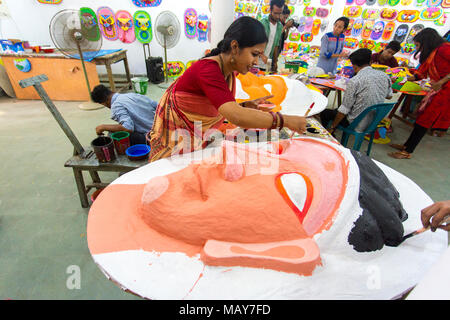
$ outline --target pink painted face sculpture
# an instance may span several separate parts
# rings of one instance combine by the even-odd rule
[[[154,176],[144,184],[113,184],[104,190],[91,208],[88,229],[89,249],[92,255],[132,250],[143,250],[149,252],[181,252],[191,257],[199,255],[204,264],[216,266],[245,266],[257,268],[264,268],[310,276],[314,269],[321,264],[320,250],[313,236],[332,228],[347,189],[349,165],[343,154],[331,145],[315,139],[295,139],[267,144],[269,151],[251,148],[246,144],[240,144],[227,141],[221,147],[213,149],[217,152],[201,161],[193,161],[183,169],[164,175]]]
[[[140,215],[147,225],[163,234],[189,244],[202,247],[202,259],[206,264],[226,266],[240,265],[257,267],[263,258],[266,267],[288,272],[311,274],[315,267],[320,264],[320,251],[312,237],[316,234],[331,227],[333,219],[342,200],[347,180],[347,167],[341,154],[330,146],[310,140],[301,142],[301,147],[295,143],[273,144],[275,152],[266,154],[250,150],[244,145],[228,143],[223,147],[223,153],[199,163],[190,164],[187,168],[166,176],[150,180],[143,191]]]

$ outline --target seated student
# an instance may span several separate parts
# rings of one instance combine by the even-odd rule
[[[332,135],[339,124],[346,127],[362,112],[367,108],[376,104],[383,103],[386,98],[391,99],[393,94],[390,78],[383,72],[375,70],[370,66],[371,52],[369,49],[359,49],[351,54],[349,58],[352,64],[356,75],[348,81],[341,106],[335,110],[327,109],[320,113],[321,124],[326,128],[331,120],[333,122],[329,130]],[[369,124],[372,119],[370,115],[363,119],[355,129],[362,132]]]
[[[96,131],[97,135],[101,135],[105,131],[114,132],[125,131],[130,133],[130,145],[141,144],[146,144],[146,134],[151,130],[155,113],[158,103],[143,95],[135,93],[127,93],[121,94],[113,92],[103,85],[98,85],[92,90],[91,97],[93,101],[111,109],[111,119],[119,123],[117,124],[101,124],[96,127]]]
[[[393,56],[400,51],[401,46],[399,42],[397,41],[391,41],[386,47],[385,49],[378,53],[376,53],[372,54],[371,63],[369,64],[377,64],[389,66],[391,68],[395,68],[399,66],[397,59]]]

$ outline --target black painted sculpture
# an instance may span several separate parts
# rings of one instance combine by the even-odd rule
[[[356,221],[348,237],[348,241],[354,248],[357,252],[367,252],[381,249],[384,245],[391,246],[398,246],[401,242],[404,232],[402,224],[408,217],[399,199],[399,193],[379,167],[367,156],[357,151],[351,150],[352,153],[360,169],[360,187],[359,200],[360,206],[363,210],[362,214]]]

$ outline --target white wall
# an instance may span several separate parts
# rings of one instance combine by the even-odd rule
[[[119,10],[126,10],[133,15],[136,10],[143,10],[148,11],[152,19],[153,27],[159,13],[166,10],[170,10],[177,15],[182,29],[179,42],[176,47],[168,50],[168,60],[186,62],[202,57],[205,50],[210,48],[210,42],[200,42],[196,39],[188,39],[184,33],[184,13],[187,8],[195,8],[198,14],[204,13],[211,17],[209,9],[209,0],[162,0],[161,6],[155,7],[139,8],[133,4],[131,0],[64,0],[58,5],[50,5],[42,4],[35,0],[3,0],[9,8],[12,19],[0,20],[0,39],[14,38],[29,41],[31,45],[49,45],[54,46],[49,34],[49,24],[53,16],[59,11],[65,9],[78,9],[82,7],[90,7],[96,12],[99,7],[108,6],[115,12]],[[131,74],[146,74],[143,46],[138,40],[128,45],[119,40],[111,41],[104,39],[102,49],[126,49]],[[150,44],[151,56],[164,56],[163,50],[153,34],[153,39]],[[113,66],[113,73],[124,74],[123,63],[118,63]],[[99,73],[103,74],[107,72],[104,67],[98,67]]]

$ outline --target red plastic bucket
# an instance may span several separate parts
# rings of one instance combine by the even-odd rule
[[[111,138],[113,139],[115,149],[119,155],[125,155],[125,153],[126,149],[130,147],[130,133],[125,131],[121,131],[111,134]]]

